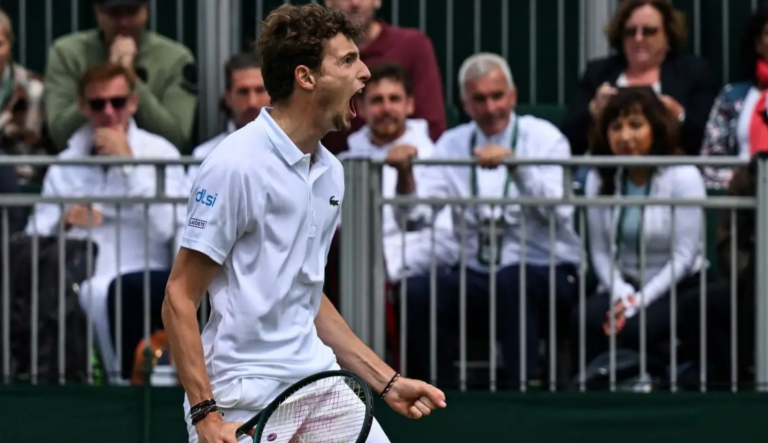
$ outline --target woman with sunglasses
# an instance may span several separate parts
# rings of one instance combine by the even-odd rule
[[[607,101],[623,87],[649,86],[657,93],[664,104],[672,113],[680,125],[681,145],[686,154],[699,155],[704,127],[718,88],[715,78],[707,62],[700,58],[680,53],[685,45],[687,31],[682,15],[672,7],[668,0],[625,0],[606,27],[606,34],[609,44],[616,54],[590,62],[579,84],[577,93],[562,124],[562,132],[569,138],[573,155],[582,155],[588,151],[588,129],[601,113]]]
[[[610,335],[616,335],[616,348],[658,355],[661,361],[668,360],[661,350],[670,341],[670,316],[674,311],[679,319],[675,333],[679,337],[695,337],[697,332],[690,321],[699,311],[682,309],[685,297],[697,297],[704,260],[702,248],[703,212],[699,206],[651,206],[591,207],[587,210],[589,250],[593,269],[599,281],[598,293],[586,299],[584,326],[586,364],[610,349]],[[610,99],[595,126],[592,149],[595,156],[664,156],[677,154],[678,123],[665,105],[650,88],[634,88],[620,91]],[[586,196],[677,199],[704,199],[706,195],[703,177],[696,166],[645,167],[638,166],[623,168],[595,168],[590,171],[586,184]],[[580,363],[581,309],[576,309],[572,316],[570,336],[572,340],[572,368],[578,372]],[[670,295],[674,287],[676,291],[675,298]]]

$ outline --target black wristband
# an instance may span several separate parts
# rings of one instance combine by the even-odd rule
[[[191,407],[190,412],[191,420],[193,425],[195,425],[202,420],[211,413],[218,411],[218,409],[215,400],[209,399],[201,402]]]
[[[401,375],[399,373],[395,373],[395,374],[386,386],[382,392],[380,398],[384,398],[391,389],[396,381]]]

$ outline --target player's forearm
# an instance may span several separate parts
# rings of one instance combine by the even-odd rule
[[[165,328],[169,341],[175,365],[181,382],[189,398],[190,404],[194,405],[202,401],[213,398],[212,390],[205,366],[201,339],[197,317],[197,306],[186,297],[174,297],[169,288],[162,310],[162,316]]]
[[[327,297],[323,296],[321,306],[315,321],[318,334],[322,341],[332,349],[336,355],[341,366],[359,375],[377,392],[381,392],[396,372],[381,359],[355,335]]]

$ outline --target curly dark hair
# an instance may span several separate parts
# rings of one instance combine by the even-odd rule
[[[668,0],[625,0],[619,7],[616,12],[607,25],[605,30],[605,34],[611,47],[620,54],[623,54],[624,30],[625,25],[634,11],[638,8],[646,5],[650,5],[659,11],[662,16],[665,33],[667,37],[669,45],[672,51],[681,51],[685,46],[687,38],[687,29],[684,15],[679,11],[674,8]]]
[[[361,31],[360,27],[348,19],[344,13],[315,4],[297,5],[284,4],[271,12],[261,25],[262,32],[257,40],[257,46],[262,62],[262,73],[266,89],[273,104],[289,99],[293,92],[295,71],[298,66],[304,66],[317,73],[321,67],[327,41],[340,34],[352,39],[358,37]]]
[[[620,88],[617,94],[611,98],[605,107],[601,116],[595,123],[592,129],[591,140],[591,145],[592,154],[596,156],[614,156],[608,138],[609,125],[618,118],[638,113],[642,114],[648,121],[651,127],[653,140],[648,156],[656,156],[677,155],[681,153],[678,147],[679,127],[679,122],[666,107],[650,87],[638,87],[634,88]],[[617,167],[605,167],[597,169],[601,180],[600,195],[613,195],[616,191],[615,187]]]
[[[756,45],[762,38],[764,28],[768,20],[768,3],[761,3],[760,5],[750,17],[747,21],[741,43],[740,52],[744,78],[757,83],[755,69],[757,62],[761,57],[756,50]]]

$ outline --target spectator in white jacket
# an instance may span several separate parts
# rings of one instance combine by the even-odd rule
[[[549,320],[550,295],[555,294],[557,311],[566,319],[577,297],[578,239],[573,228],[573,206],[525,206],[512,204],[501,207],[481,204],[465,207],[451,206],[457,238],[461,238],[460,226],[463,217],[466,224],[466,291],[467,317],[482,335],[487,334],[492,273],[495,273],[497,336],[501,343],[507,377],[500,384],[519,387],[521,380],[538,376],[540,333]],[[498,55],[482,53],[468,58],[459,69],[459,82],[464,108],[474,121],[446,131],[437,143],[434,158],[457,159],[478,158],[479,166],[427,166],[422,174],[414,175],[398,188],[399,193],[435,198],[460,197],[501,198],[525,197],[559,199],[563,196],[563,169],[558,166],[501,166],[502,159],[513,156],[528,159],[566,159],[570,157],[569,143],[562,133],[546,120],[514,114],[517,93],[507,61]],[[455,383],[454,362],[459,356],[456,342],[459,323],[461,270],[457,267],[437,277],[437,380],[430,376],[430,279],[428,275],[408,279],[407,286],[408,376],[429,378],[442,384]],[[429,207],[418,205],[408,210],[412,219],[429,220]],[[414,152],[403,152],[399,158],[393,158],[391,163],[407,168]],[[521,327],[524,317],[525,341],[521,350]],[[525,312],[520,312],[521,297],[525,297]],[[521,352],[525,352],[525,364],[521,365]],[[555,288],[550,286],[553,269]],[[521,288],[523,273],[525,286]]]
[[[232,55],[225,67],[225,88],[221,104],[222,110],[227,116],[226,128],[223,132],[193,149],[192,157],[203,160],[231,133],[249,123],[257,118],[262,108],[270,105],[270,97],[265,87],[261,69],[261,62],[259,57],[253,50]],[[190,181],[193,181],[200,166],[195,165],[189,168]]]
[[[369,158],[388,159],[391,153],[403,149],[415,151],[418,158],[427,158],[433,155],[434,145],[429,135],[428,121],[420,119],[408,119],[414,108],[412,92],[412,81],[406,69],[399,64],[384,62],[371,67],[371,76],[366,85],[362,102],[361,113],[366,122],[365,126],[349,136],[347,142],[349,150],[341,154],[340,158]],[[432,228],[407,222],[404,231],[401,220],[397,220],[392,206],[386,205],[382,211],[383,248],[388,281],[394,283],[399,282],[404,276],[417,275],[429,272],[432,262]],[[458,242],[455,241],[450,211],[447,207],[438,213],[434,228],[434,256],[438,267],[455,265],[458,260]],[[391,166],[384,166],[382,170],[382,194],[384,198],[394,197],[402,175],[397,169]]]
[[[662,344],[669,344],[671,329],[670,317],[672,308],[670,293],[674,287],[677,291],[677,316],[698,316],[698,312],[681,312],[687,296],[698,297],[703,261],[702,241],[703,210],[695,206],[666,206],[589,207],[588,212],[589,244],[593,269],[599,281],[598,293],[587,299],[585,313],[586,364],[609,349],[609,337],[615,333],[617,348],[641,351],[641,316],[645,316],[646,350],[652,354]],[[667,111],[652,89],[622,89],[607,103],[602,118],[596,123],[592,150],[594,156],[653,156],[676,155],[678,123]],[[698,199],[707,197],[704,180],[698,168],[691,166],[595,168],[588,175],[585,192],[588,197],[603,196]],[[579,371],[579,340],[573,340],[571,354],[573,371]],[[572,314],[571,337],[579,337],[579,309]],[[697,337],[698,330],[677,330],[680,337]],[[680,325],[696,323],[680,321]],[[644,252],[645,263],[640,262]]]
[[[159,329],[161,325],[160,310],[174,249],[176,234],[185,219],[185,205],[161,204],[124,204],[98,203],[91,206],[83,204],[52,204],[36,204],[25,229],[29,235],[53,236],[63,234],[70,238],[92,239],[97,247],[92,277],[81,284],[79,295],[83,310],[92,312],[95,334],[102,362],[112,381],[129,378],[135,347],[144,336],[144,271],[147,266],[150,271],[150,329]],[[138,128],[132,118],[138,104],[138,97],[134,92],[135,74],[120,65],[105,63],[90,68],[81,80],[79,105],[89,122],[73,134],[59,158],[68,159],[91,156],[165,158],[179,158],[179,152],[168,140]],[[156,170],[154,166],[50,166],[44,180],[42,195],[49,197],[151,197],[156,195]],[[188,197],[189,191],[183,165],[165,167],[165,195],[171,197]],[[121,275],[122,307],[122,343],[114,343],[117,281]],[[122,367],[118,367],[116,346],[122,346]],[[63,217],[66,233],[60,233],[60,221]],[[87,337],[68,337],[67,340],[85,340]]]

